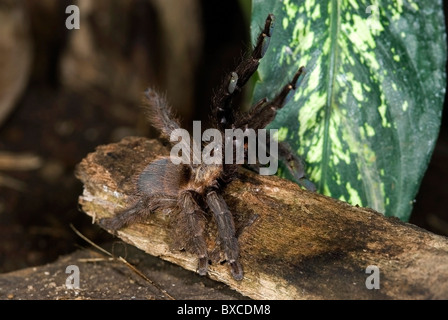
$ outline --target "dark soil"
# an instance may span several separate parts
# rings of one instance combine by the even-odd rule
[[[63,256],[53,263],[36,267],[32,267],[0,275],[0,300],[6,299],[11,300],[100,300],[104,299],[111,300],[185,300],[189,299],[202,300],[219,300],[248,299],[237,292],[230,289],[225,285],[190,272],[180,267],[148,255],[132,246],[126,245],[120,245],[121,253],[113,252],[118,255],[125,254],[126,259],[136,270],[117,260],[109,260],[108,256],[93,250],[79,250],[71,254]],[[73,269],[66,268],[76,266],[79,271],[79,288],[75,287],[76,282],[71,279],[68,281],[73,287],[67,287],[67,277],[76,275]],[[106,248],[112,251],[112,244],[107,244]],[[144,274],[146,278],[141,277],[138,272]]]

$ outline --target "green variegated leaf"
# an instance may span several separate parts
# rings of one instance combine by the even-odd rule
[[[268,13],[274,13],[276,17],[275,30],[266,56],[262,59],[259,69],[260,80],[255,87],[254,102],[265,96],[272,98],[302,64],[307,66],[308,74],[295,96],[278,114],[271,128],[280,128],[279,139],[285,139],[305,161],[309,178],[316,184],[319,192],[355,205],[366,206],[407,221],[411,213],[413,201],[430,158],[440,126],[445,87],[446,42],[442,1],[430,0],[426,1],[318,0],[253,0],[252,39],[257,36]]]

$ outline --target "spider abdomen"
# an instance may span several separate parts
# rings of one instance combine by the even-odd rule
[[[173,164],[169,158],[161,158],[150,163],[143,171],[140,175],[137,183],[138,191],[148,196],[152,195],[161,194],[176,197],[182,188],[190,179],[190,170],[188,166]]]

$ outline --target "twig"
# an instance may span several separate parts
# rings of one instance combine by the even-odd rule
[[[166,295],[166,296],[172,300],[175,300],[175,298],[170,295],[167,291],[162,288],[156,283],[150,279],[140,271],[137,269],[123,258],[120,256],[117,258],[132,270],[145,280],[151,284]]]
[[[83,262],[98,262],[109,261],[113,261],[116,259],[114,258],[81,258],[76,261]]]
[[[114,256],[109,252],[96,244],[86,237],[80,232],[71,224],[70,225],[71,229],[80,237],[91,245],[99,250],[105,254],[112,257]]]
[[[71,224],[70,225],[71,229],[81,238],[97,249],[101,251],[103,253],[113,258],[113,259],[117,259],[124,264],[130,269],[143,279],[160,291],[167,297],[172,300],[176,299],[172,296],[164,289],[155,282],[153,281],[122,257],[118,255],[118,258],[114,257],[114,255],[108,251],[96,244],[86,237]],[[100,260],[101,259],[93,259],[96,261],[104,261],[104,259]],[[91,259],[84,259],[85,261],[89,260],[94,261]],[[106,259],[110,261],[112,259]]]

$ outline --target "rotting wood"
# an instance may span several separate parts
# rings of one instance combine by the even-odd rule
[[[274,176],[261,176],[243,169],[239,173],[240,179],[233,182],[226,188],[224,196],[230,208],[237,215],[236,224],[240,231],[241,260],[245,273],[243,281],[235,281],[231,276],[226,264],[214,263],[210,266],[209,277],[222,282],[246,296],[256,299],[448,299],[448,239],[394,218],[387,218],[371,209],[356,207],[325,196],[300,189],[296,184]],[[78,200],[84,212],[91,216],[95,223],[99,218],[112,216],[115,210],[124,207],[133,188],[132,179],[157,156],[170,154],[159,141],[129,136],[118,143],[100,146],[77,166],[76,175],[84,184],[84,191]],[[130,226],[119,231],[117,235],[125,242],[132,244],[150,254],[174,263],[192,271],[196,269],[197,260],[194,255],[172,249],[168,214],[157,212],[147,222]],[[380,289],[367,289],[366,281],[370,274],[365,271],[369,265],[378,266]],[[210,252],[216,252],[214,229],[208,228],[208,242]]]

